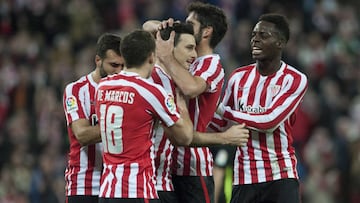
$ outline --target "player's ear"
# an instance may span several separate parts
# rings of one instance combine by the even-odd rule
[[[213,27],[209,26],[208,26],[204,28],[203,27],[203,31],[202,35],[203,33],[203,38],[207,38],[211,36],[213,31]]]
[[[100,56],[98,55],[95,56],[95,61],[96,67],[100,67],[101,66],[101,62],[102,60]]]
[[[149,57],[149,60],[148,60],[150,64],[155,64],[156,58],[155,52],[152,52]]]

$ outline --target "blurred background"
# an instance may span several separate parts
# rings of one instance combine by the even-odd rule
[[[191,0],[0,0],[0,203],[64,203],[64,171],[67,159],[68,141],[65,118],[62,107],[62,95],[65,85],[92,71],[95,67],[94,56],[97,37],[104,32],[114,32],[123,35],[136,28],[141,28],[142,23],[148,19],[162,20],[171,17],[184,21],[186,16],[186,6]],[[309,88],[299,111],[294,133],[294,141],[298,155],[303,203],[351,203],[360,202],[360,36],[359,22],[360,8],[358,0],[235,0],[212,0],[207,2],[220,6],[225,10],[229,21],[229,29],[224,39],[215,50],[220,54],[227,75],[235,68],[253,62],[251,58],[249,39],[251,31],[259,16],[266,12],[276,12],[284,14],[289,18],[292,33],[283,60],[307,74],[309,81]]]

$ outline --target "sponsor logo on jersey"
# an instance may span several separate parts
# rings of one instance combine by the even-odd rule
[[[78,110],[78,106],[77,101],[74,95],[71,96],[66,99],[66,105],[67,113],[70,113]]]
[[[266,111],[266,108],[261,106],[254,107],[249,105],[248,106],[243,103],[240,100],[239,102],[239,110],[243,112],[250,113],[258,114],[263,113]]]
[[[176,107],[175,103],[174,98],[172,95],[168,95],[168,97],[167,97],[165,102],[167,107],[170,112],[170,113],[175,114],[176,112]]]

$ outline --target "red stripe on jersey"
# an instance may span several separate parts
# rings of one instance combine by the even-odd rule
[[[238,170],[240,175],[239,176],[239,181],[240,183],[244,183],[245,182],[245,178],[243,174],[245,174],[244,171],[244,158],[243,160],[242,156],[244,153],[242,148],[241,147],[237,147],[237,149],[236,153],[240,153],[239,154],[237,157],[235,156],[234,162],[238,161],[239,165],[239,166]],[[236,169],[235,166],[236,168],[235,164],[237,163],[234,163],[234,173],[236,173]],[[247,146],[248,148],[250,144],[249,143],[251,142],[248,142]],[[236,181],[234,180],[235,176],[233,176],[233,182]]]
[[[182,147],[184,151],[184,158],[183,162],[184,166],[190,166],[191,155],[191,151],[190,148],[186,147],[187,148],[183,147]],[[190,174],[190,167],[184,167],[184,170],[183,175],[185,176],[189,176]],[[179,149],[181,148],[176,148]]]
[[[194,150],[195,158],[196,162],[196,166],[200,166],[201,162],[200,163],[200,158],[198,150]],[[196,168],[196,173],[199,174],[201,174],[201,168],[199,167]],[[202,150],[200,147],[199,150]]]
[[[122,192],[121,190],[122,196],[123,197],[128,197],[129,192],[128,187],[129,186],[125,186],[129,184],[128,182],[129,180],[130,173],[130,169],[129,167],[125,167],[124,170],[123,174],[121,178],[122,180],[121,182],[123,186],[122,187]],[[137,189],[137,196],[141,196],[144,194],[139,194]],[[115,190],[115,188],[112,189]],[[112,173],[115,174],[117,173]],[[113,195],[112,197],[114,197]]]
[[[251,141],[249,143],[248,151],[249,159],[251,160],[255,160],[255,157],[253,143]],[[258,180],[258,171],[256,170],[251,170],[251,176],[252,182],[257,182]],[[257,168],[256,163],[256,161],[251,161],[250,163],[250,167],[251,169],[255,169]],[[252,140],[254,135],[253,134],[251,131],[250,134],[249,140],[251,140]]]
[[[254,78],[250,88],[250,93],[248,94],[247,105],[253,105],[253,104],[255,100],[256,91],[258,90],[258,84],[260,79],[260,75],[259,74],[255,74],[255,78]]]

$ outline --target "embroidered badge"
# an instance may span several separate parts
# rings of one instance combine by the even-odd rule
[[[272,97],[274,97],[280,92],[281,88],[281,86],[279,85],[272,85],[268,87],[269,89],[267,90],[269,90]]]

